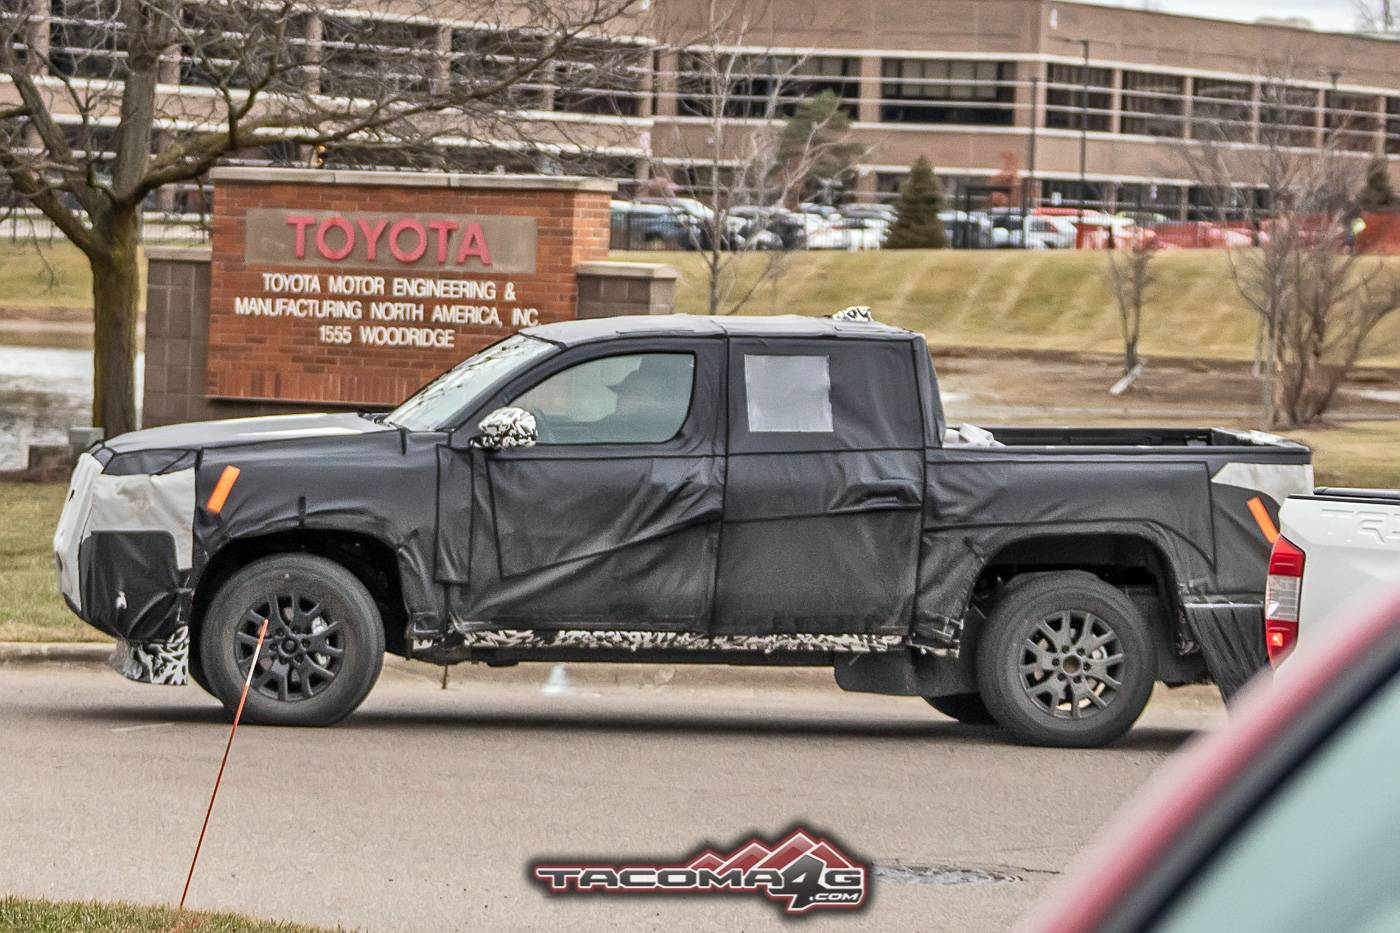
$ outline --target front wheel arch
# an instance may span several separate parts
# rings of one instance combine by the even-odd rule
[[[383,624],[386,649],[392,654],[406,654],[408,612],[397,555],[393,547],[379,538],[359,532],[316,529],[295,529],[287,531],[231,540],[208,559],[196,584],[192,602],[190,627],[192,639],[196,640],[209,606],[224,583],[238,571],[255,561],[281,554],[305,554],[321,557],[336,563],[355,576],[369,592],[377,605]]]
[[[209,691],[231,711],[241,703],[247,683],[245,715],[249,721],[276,725],[325,726],[342,720],[358,707],[378,679],[384,656],[383,624],[373,599],[357,578],[339,564],[318,556],[284,552],[255,560],[229,576],[214,594],[194,643]]]

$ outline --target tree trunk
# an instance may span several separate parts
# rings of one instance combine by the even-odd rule
[[[94,333],[93,423],[110,438],[137,428],[135,386],[136,328],[140,298],[139,230],[137,213],[133,211],[110,219],[98,233],[107,251],[89,256],[93,282]]]

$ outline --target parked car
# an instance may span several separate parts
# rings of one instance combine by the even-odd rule
[[[855,250],[880,249],[889,228],[889,222],[881,218],[857,216],[858,217],[843,217],[838,227],[846,235],[840,248]]]
[[[1077,241],[1077,232],[1073,221],[1059,216],[1043,216],[1014,213],[991,213],[992,244],[997,248],[1042,249],[1074,249]]]
[[[792,250],[806,248],[806,225],[799,215],[780,207],[739,206],[730,209],[731,215],[742,218],[758,229],[777,235],[780,248]]]
[[[967,212],[959,210],[946,210],[940,212],[938,216],[944,227],[947,244],[954,248],[978,249],[991,248],[996,245],[993,222],[990,216],[981,212]]]
[[[829,214],[804,211],[795,214],[803,225],[807,249],[845,249],[849,240],[837,214],[833,211]]]
[[[888,224],[893,223],[896,218],[896,211],[892,206],[880,203],[865,203],[853,202],[842,205],[839,209],[840,214],[846,218],[864,217],[882,220]]]
[[[438,664],[577,660],[827,666],[846,690],[922,697],[955,719],[997,722],[1022,742],[1093,747],[1121,736],[1138,717],[1155,685],[1215,681],[1230,692],[1264,664],[1262,600],[1269,543],[1250,519],[1251,501],[1311,488],[1308,448],[1267,434],[1201,428],[947,428],[928,348],[921,334],[863,321],[846,318],[650,316],[589,319],[529,327],[457,365],[387,415],[316,414],[182,424],[133,432],[101,442],[79,459],[54,541],[61,590],[74,613],[118,641],[118,666],[135,681],[200,684],[231,710],[251,676],[247,713],[256,722],[327,725],[353,712],[375,683],[385,651]]]
[[[611,221],[611,248],[637,250],[694,249],[703,236],[692,221],[661,205],[620,201],[612,201]]]
[[[1312,654],[1281,668],[1275,683],[1254,686],[1226,726],[1178,754],[1076,863],[1052,899],[1018,925],[1024,933],[1102,933],[1151,930],[1157,933],[1345,933],[1395,930],[1400,913],[1400,846],[1394,835],[1400,816],[1396,777],[1400,765],[1400,592],[1392,591],[1363,607]]]
[[[1318,488],[1311,494],[1288,497],[1280,513],[1280,532],[1272,548],[1265,602],[1266,610],[1265,635],[1269,656],[1275,667],[1297,649],[1305,653],[1316,652],[1337,635],[1333,627],[1344,623],[1356,613],[1337,611],[1359,597],[1366,598],[1383,586],[1400,583],[1400,490]]]

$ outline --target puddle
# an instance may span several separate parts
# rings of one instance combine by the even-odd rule
[[[873,870],[874,878],[884,883],[914,885],[982,885],[1016,883],[1025,879],[1009,870],[968,866],[895,864],[891,865],[876,864]]]
[[[1345,390],[1348,394],[1375,401],[1394,403],[1400,403],[1400,390],[1355,388],[1349,388]]]
[[[0,345],[0,470],[24,467],[28,446],[36,444],[66,444],[68,427],[90,424],[91,419],[92,355],[89,350]],[[144,364],[142,355],[137,358],[137,393],[139,398]]]

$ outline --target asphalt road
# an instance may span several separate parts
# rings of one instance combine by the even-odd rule
[[[443,691],[434,669],[389,668],[360,713],[331,730],[240,729],[190,897],[190,906],[370,930],[507,930],[759,929],[781,924],[778,906],[755,897],[549,898],[527,879],[526,864],[548,855],[681,857],[707,841],[723,846],[804,823],[829,833],[877,866],[871,901],[863,912],[805,919],[803,929],[1002,931],[1040,895],[1073,854],[1172,750],[1222,715],[1209,693],[1195,689],[1157,698],[1135,730],[1114,748],[1092,751],[1025,749],[1002,743],[993,731],[956,725],[915,699],[857,696],[794,672],[760,670],[713,676],[658,667],[570,667],[563,673],[527,666],[506,672],[458,667]],[[0,894],[177,902],[227,733],[220,709],[196,688],[144,687],[92,668],[10,666],[0,676]],[[936,876],[980,883],[934,884],[880,876],[908,866],[973,870],[974,874]]]

